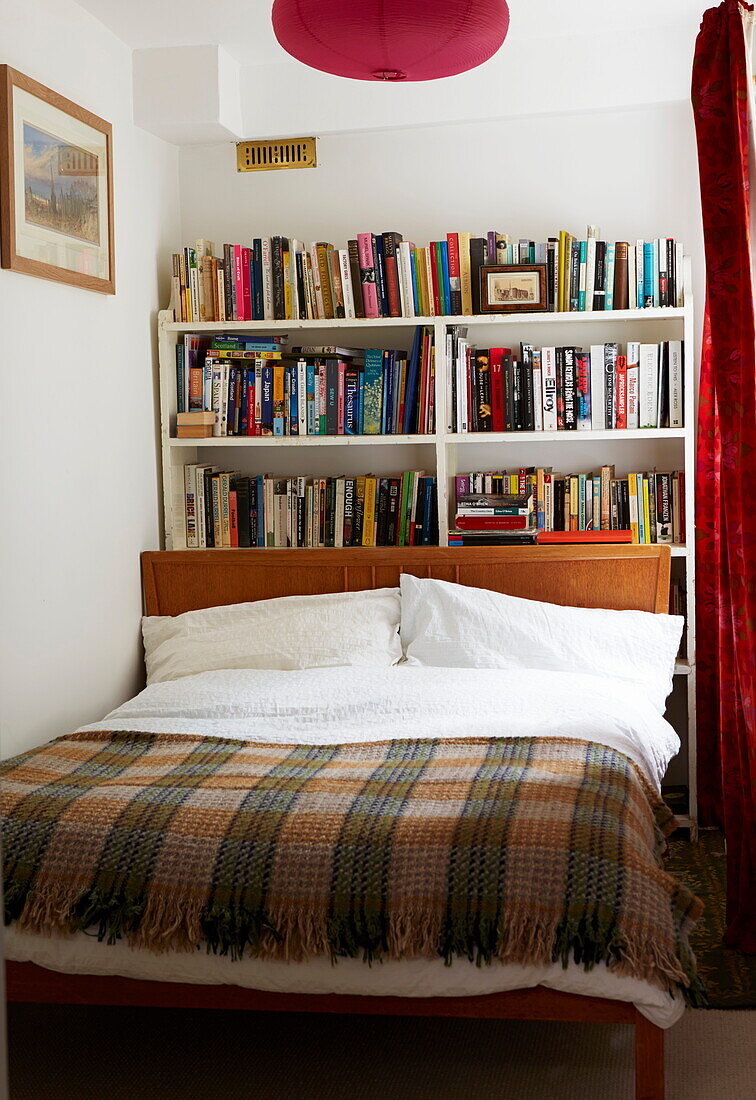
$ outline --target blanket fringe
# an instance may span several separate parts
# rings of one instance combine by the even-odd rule
[[[704,987],[695,972],[695,960],[685,940],[678,957],[649,938],[634,937],[613,926],[533,918],[525,914],[476,915],[454,922],[439,908],[435,913],[416,905],[387,914],[354,913],[337,917],[318,911],[282,907],[270,912],[253,912],[236,903],[224,907],[209,905],[203,898],[153,892],[145,901],[128,897],[123,892],[107,896],[96,890],[52,889],[31,893],[18,917],[19,930],[48,935],[96,929],[98,938],[111,944],[124,937],[131,946],[159,954],[169,951],[192,952],[205,945],[208,951],[241,959],[244,955],[299,963],[315,957],[361,957],[368,962],[395,959],[443,957],[449,965],[460,957],[480,965],[494,962],[545,965],[560,960],[565,968],[572,960],[588,969],[603,961],[613,973],[647,981],[670,992],[680,989],[690,1005],[700,1006],[706,999]],[[11,910],[19,902],[10,890]]]

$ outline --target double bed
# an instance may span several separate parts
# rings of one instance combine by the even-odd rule
[[[208,745],[214,750],[212,773],[188,799],[217,807],[244,774],[265,794],[295,780],[302,833],[286,844],[287,817],[264,838],[272,851],[267,910],[240,929],[238,907],[210,913],[205,895],[195,931],[165,917],[171,884],[160,897],[152,938],[144,933],[144,911],[131,922],[100,903],[77,928],[55,927],[52,910],[61,910],[60,893],[32,920],[33,899],[12,902],[6,936],[8,998],[13,1001],[552,1019],[633,1024],[636,1037],[636,1097],[663,1097],[663,1030],[679,1019],[694,981],[689,971],[687,932],[699,904],[669,880],[655,858],[661,833],[672,826],[658,795],[662,776],[677,747],[675,732],[629,681],[596,675],[591,668],[447,667],[410,661],[383,667],[321,667],[281,670],[218,667],[154,683],[109,716],[22,759],[9,806],[38,797],[58,772],[93,773],[140,737],[149,748],[98,793],[101,800],[135,797],[133,788],[173,792],[165,776],[190,757],[204,768]],[[567,607],[666,612],[670,560],[667,546],[566,548],[156,552],[142,555],[145,615],[164,616],[292,596],[392,590],[416,577],[517,597]],[[385,913],[364,913],[425,859],[422,837],[444,862],[460,862],[460,821],[467,816],[480,840],[474,859],[490,861],[513,899],[515,853],[532,877],[575,879],[577,867],[616,869],[622,859],[624,926],[599,939],[599,917],[582,913],[579,934],[562,931],[562,950],[527,937],[521,925],[504,933],[500,908],[493,933],[483,923],[487,899],[453,925],[445,908]],[[327,850],[329,861],[364,859],[364,878],[351,868],[343,916],[335,900],[321,922],[315,906],[304,927],[299,893],[321,874],[322,834],[337,817],[342,847]],[[645,948],[642,908],[653,889],[662,890],[676,916],[677,957],[657,967],[638,961]],[[516,825],[501,827],[508,840],[499,862],[492,822],[511,813],[506,784],[525,773]],[[637,830],[621,851],[612,828],[621,801],[628,812],[616,834]],[[346,823],[369,788],[369,805],[345,842]],[[463,883],[489,881],[472,862],[457,877]],[[85,879],[81,866],[71,865],[66,889]],[[423,821],[424,832],[401,831],[412,818]],[[494,774],[496,790],[470,795]],[[202,860],[199,836],[184,851]],[[569,828],[570,840],[562,861],[560,836]],[[616,946],[635,924],[635,942]],[[316,804],[323,790],[330,799],[326,812]],[[270,804],[262,801],[256,817],[270,816]],[[658,961],[662,950],[656,942],[647,956]],[[21,827],[39,821],[36,807]],[[270,896],[280,901],[275,921]]]

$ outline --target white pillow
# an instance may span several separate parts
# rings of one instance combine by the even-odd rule
[[[142,621],[148,684],[167,681],[210,670],[242,668],[286,670],[336,666],[385,667],[398,663],[403,658],[399,636],[400,603],[398,587],[366,591],[285,597],[187,612],[177,616],[145,616]]]
[[[683,624],[683,617],[643,612],[578,608],[538,602],[443,581],[419,578],[402,574],[400,579],[402,603],[401,638],[408,663],[440,667],[521,668],[583,673],[620,679],[636,685],[662,714],[670,690]]]

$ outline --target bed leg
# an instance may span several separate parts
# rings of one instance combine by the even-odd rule
[[[664,1100],[665,1091],[664,1078],[664,1031],[647,1020],[641,1013],[636,1011],[635,1026],[635,1100]]]

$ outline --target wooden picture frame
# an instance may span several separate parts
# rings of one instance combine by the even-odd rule
[[[107,294],[115,294],[112,131],[111,124],[15,69],[2,64],[0,76],[0,266],[7,269]]]
[[[536,312],[547,311],[547,266],[543,264],[513,264],[509,265],[483,265],[480,270],[480,289],[481,313],[491,313]]]

